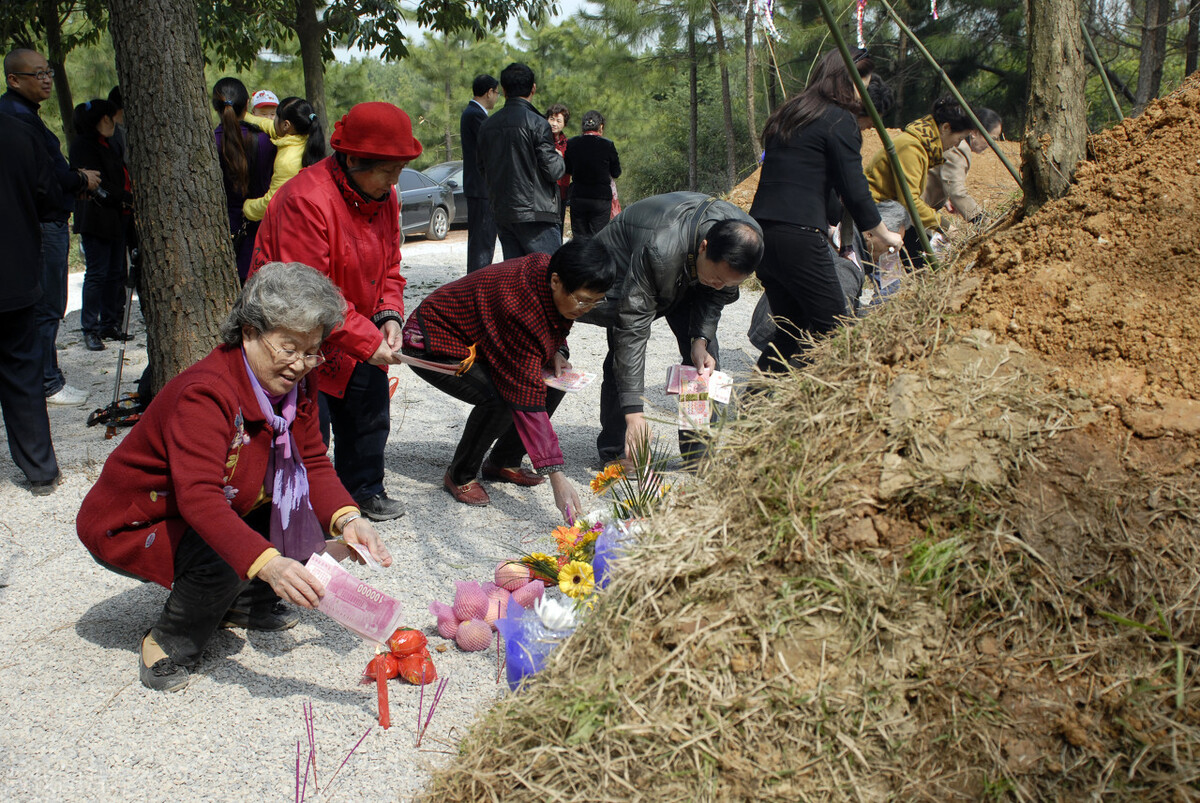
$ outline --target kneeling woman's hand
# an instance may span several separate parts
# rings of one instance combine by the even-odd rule
[[[347,545],[356,544],[366,547],[373,558],[386,568],[392,564],[392,557],[380,539],[378,534],[372,523],[365,517],[358,517],[348,522],[341,533]],[[351,557],[358,559],[358,555],[351,550]]]
[[[306,608],[316,608],[325,592],[323,585],[299,562],[293,559],[281,556],[276,556],[270,560],[259,570],[257,577],[268,583],[281,599]]]
[[[556,507],[561,511],[568,525],[572,524],[574,519],[581,515],[581,504],[578,496],[572,484],[561,471],[555,471],[550,473],[549,477]]]

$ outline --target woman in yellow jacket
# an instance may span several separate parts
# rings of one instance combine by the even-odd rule
[[[247,199],[243,205],[243,216],[252,221],[261,221],[271,199],[280,187],[304,168],[316,163],[326,157],[325,137],[320,121],[309,103],[304,99],[292,96],[281,101],[273,119],[247,114],[246,120],[262,129],[270,138],[277,149],[272,178],[266,194],[260,197]]]
[[[905,181],[912,195],[921,221],[930,236],[940,229],[949,228],[949,218],[945,220],[922,199],[929,169],[944,162],[944,152],[957,146],[976,128],[964,108],[951,96],[944,96],[934,103],[931,114],[912,122],[893,140]],[[893,200],[904,204],[903,193],[895,178],[886,151],[881,148],[873,157],[864,171],[873,197],[877,201]],[[906,230],[904,241],[911,266],[918,267],[924,264],[924,258],[914,226]]]

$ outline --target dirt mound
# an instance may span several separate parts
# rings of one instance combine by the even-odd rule
[[[1156,434],[1168,428],[1200,432],[1200,405],[1179,400],[1200,400],[1200,323],[1191,312],[1200,293],[1200,162],[1195,145],[1200,137],[1200,81],[1194,78],[1172,96],[1152,103],[1145,113],[1090,139],[1094,159],[1081,165],[1070,193],[981,246],[973,271],[981,282],[968,307],[975,323],[1009,336],[1063,368],[1064,383],[1120,405],[1156,405],[1158,413],[1129,408],[1126,422],[1141,434]]]

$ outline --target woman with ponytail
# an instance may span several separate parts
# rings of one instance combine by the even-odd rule
[[[274,168],[269,188],[261,197],[247,198],[241,210],[248,221],[261,221],[271,199],[280,187],[304,168],[321,161],[326,155],[325,137],[319,118],[310,104],[304,99],[292,96],[282,100],[278,106],[274,120],[247,115],[246,120],[261,127],[270,137],[276,149]]]
[[[233,240],[239,278],[244,284],[249,268],[258,222],[245,219],[242,208],[245,199],[263,195],[269,187],[275,148],[266,134],[245,121],[249,94],[244,84],[236,78],[224,77],[214,85],[211,102],[221,121],[215,130],[217,149],[224,182],[231,236]]]
[[[929,170],[942,164],[946,152],[956,147],[976,129],[965,109],[951,96],[943,96],[934,103],[930,114],[912,122],[893,141],[902,172],[901,178],[908,186],[921,221],[929,236],[950,227],[950,219],[941,215],[923,199]],[[885,151],[880,148],[864,170],[873,196],[878,201],[893,200],[904,204],[904,196]],[[910,265],[915,268],[926,264],[915,226],[906,231],[904,244]]]

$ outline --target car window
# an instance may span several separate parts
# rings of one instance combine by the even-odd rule
[[[399,183],[402,191],[417,189],[428,186],[422,175],[415,171],[406,169],[401,172]]]

